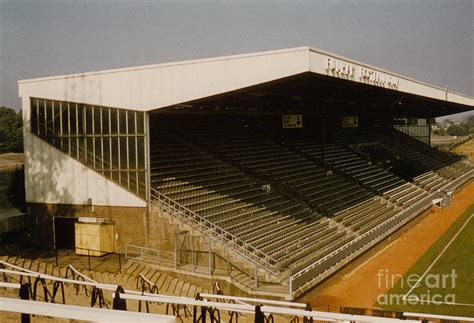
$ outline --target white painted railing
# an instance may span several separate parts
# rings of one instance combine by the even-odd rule
[[[145,263],[157,265],[167,267],[176,268],[177,261],[175,252],[166,251],[138,246],[129,244],[125,244],[125,256],[127,260],[130,260]]]
[[[122,311],[109,309],[97,308],[73,305],[68,305],[28,300],[15,299],[0,297],[0,311],[36,315],[82,321],[105,322],[144,322],[167,323],[176,323],[176,317],[169,315],[144,313],[128,311]]]
[[[8,267],[21,270],[12,270],[0,269],[0,273],[5,273],[9,275],[32,277],[39,279],[47,279],[52,281],[91,286],[104,290],[110,290],[112,299],[119,298],[123,300],[129,300],[171,304],[209,308],[246,314],[256,317],[258,313],[268,315],[282,315],[286,317],[301,318],[311,318],[324,321],[343,321],[384,323],[399,322],[400,319],[326,312],[312,310],[309,306],[305,304],[246,297],[240,297],[211,294],[198,294],[196,298],[169,295],[119,289],[117,285],[80,281],[32,272],[8,263],[2,262]],[[152,315],[140,315],[145,313],[98,309],[89,307],[80,307],[69,305],[56,304],[7,298],[0,298],[0,311],[16,312],[76,319],[100,321],[105,319],[112,321],[120,320],[133,321],[140,321],[149,318],[158,323],[160,318],[167,318],[164,322],[173,321],[173,317],[156,314]],[[7,288],[19,288],[18,284],[2,284]],[[404,320],[404,322],[420,322],[412,320]],[[56,306],[50,307],[51,304]]]
[[[227,247],[238,255],[244,258],[248,261],[260,267],[265,269],[271,273],[277,275],[280,273],[278,263],[275,259],[244,241],[234,235],[178,203],[154,189],[151,189],[151,204],[155,204],[170,214],[180,219],[189,225],[194,229],[211,238],[213,240]]]

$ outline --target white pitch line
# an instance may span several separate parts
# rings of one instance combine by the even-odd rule
[[[408,295],[416,288],[418,284],[426,275],[431,269],[452,243],[462,231],[464,228],[474,216],[474,214],[472,214],[458,231],[455,235],[444,248],[441,252],[431,264],[419,279],[403,297],[402,299],[405,300]]]

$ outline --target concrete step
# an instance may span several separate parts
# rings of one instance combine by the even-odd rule
[[[196,294],[197,286],[195,285],[190,285],[190,287],[188,289],[187,295],[183,295],[188,297],[192,297],[194,298]]]
[[[100,272],[95,272],[93,273],[94,275],[94,280],[100,283],[104,283],[106,281],[106,277],[103,276],[105,276],[104,273]]]
[[[177,278],[176,278],[169,276],[169,278],[167,282],[165,282],[163,290],[164,292],[165,293],[169,295],[173,293],[169,291],[171,290],[172,292],[176,286],[177,282]]]
[[[40,273],[46,274],[47,268],[47,264],[44,262],[39,262],[38,265],[38,270],[36,270]]]
[[[15,256],[8,256],[6,262],[7,262],[11,264],[15,264],[17,257]]]
[[[127,280],[130,276],[133,271],[139,266],[139,263],[137,263],[133,262],[126,270],[122,270],[122,272],[117,276],[119,276],[118,278],[122,280]]]
[[[158,278],[160,274],[160,271],[153,269],[152,268],[152,272],[147,277],[151,282],[155,283]]]
[[[105,282],[108,284],[116,284],[115,277],[116,276],[112,273],[106,273]]]
[[[234,276],[232,276],[232,279],[236,281],[237,281],[237,283],[241,284],[247,287],[248,288],[253,288],[254,284],[254,280],[248,276],[242,273],[239,273]]]
[[[32,260],[28,259],[27,258],[23,265],[23,269],[24,268],[29,270],[31,266]]]
[[[156,282],[156,286],[157,286],[160,292],[160,293],[164,293],[164,286],[166,281],[170,279],[171,278],[167,275],[163,273],[162,272],[159,278]]]
[[[128,263],[124,266],[125,272],[121,274],[103,271],[97,271],[84,269],[78,271],[83,275],[97,282],[106,284],[121,285],[126,289],[133,290],[140,290],[140,286],[136,286],[136,278],[141,272],[149,280],[157,286],[160,293],[168,295],[174,295],[194,298],[197,292],[209,292],[209,290],[196,285],[163,272],[151,266],[135,263]],[[66,267],[57,267],[54,262],[47,262],[43,260],[34,260],[24,259],[17,257],[8,257],[6,256],[0,259],[8,259],[25,268],[42,273],[58,277],[63,277],[66,272]],[[79,294],[76,296],[76,288],[71,284],[68,285],[64,285],[66,297],[66,302],[79,305],[90,306],[90,293],[86,298],[83,286],[79,290]],[[165,313],[165,305],[150,304],[150,311],[158,313]],[[104,291],[105,298],[110,302],[109,291]],[[54,283],[47,280],[48,288]],[[142,311],[146,310],[143,302],[142,307]],[[184,315],[183,309],[181,308],[181,314]],[[61,301],[59,296],[56,301]],[[136,306],[133,302],[132,309]],[[91,287],[88,291],[91,292]]]
[[[24,267],[26,260],[25,258],[17,258],[15,263],[14,263],[15,265],[20,267],[25,268],[25,265]]]
[[[142,264],[137,264],[139,265],[135,267],[135,268],[130,274],[131,277],[136,278],[146,267],[146,266]]]
[[[136,264],[136,262],[128,260],[128,261],[125,262],[122,266],[122,272],[126,271],[128,268]]]
[[[39,273],[41,272],[41,262],[37,260],[36,260],[34,265],[33,266],[32,270]]]
[[[182,288],[183,290],[184,281],[180,280],[179,280],[175,288],[172,292],[172,294],[180,296],[181,294]]]
[[[138,264],[140,263],[132,261],[127,263],[130,265],[123,268],[122,269],[122,274],[129,274],[134,271],[136,267],[140,265]]]
[[[151,267],[149,266],[145,266],[147,267],[143,269],[141,273],[148,279],[148,277],[152,277],[151,276],[155,270]],[[138,275],[137,276],[138,278]]]
[[[189,289],[191,285],[189,282],[184,282],[181,290],[180,295],[185,296],[189,295],[188,294]]]
[[[55,265],[52,266],[51,275],[59,277],[61,277],[61,274],[60,267],[59,267]]]

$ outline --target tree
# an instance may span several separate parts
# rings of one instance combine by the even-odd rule
[[[445,136],[446,134],[446,132],[444,128],[440,128],[435,130],[434,129],[433,134],[441,136]]]
[[[8,199],[11,205],[16,208],[23,212],[26,212],[26,201],[25,184],[24,165],[21,166],[14,171],[12,175],[10,184],[8,188]]]
[[[474,115],[472,115],[468,117],[466,121],[466,123],[469,127],[470,128],[474,128]]]
[[[0,109],[0,144],[3,144],[1,148],[8,152],[23,152],[23,138],[22,119],[22,115],[21,111],[17,112],[10,108],[2,106]]]
[[[460,136],[467,135],[467,133],[466,129],[462,126],[453,124],[454,125],[449,126],[447,130],[448,135],[453,136]]]

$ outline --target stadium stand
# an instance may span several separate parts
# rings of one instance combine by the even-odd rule
[[[381,128],[374,132],[377,141],[385,147],[391,150],[400,157],[412,164],[415,164],[425,172],[434,171],[440,172],[440,175],[448,180],[460,175],[470,168],[462,162],[459,156],[436,149],[432,148],[418,140],[408,135],[394,129]]]
[[[290,269],[290,273],[297,273],[320,261],[327,259],[327,267],[346,256],[345,252],[337,255],[343,247],[352,243],[363,247],[363,241],[371,242],[372,230],[391,220],[390,227],[396,227],[401,220],[394,220],[407,210],[409,215],[428,205],[431,194],[470,167],[456,157],[437,151],[410,137],[392,130],[374,128],[368,140],[365,136],[340,132],[322,139],[302,132],[286,137],[276,132],[260,130],[255,124],[242,119],[208,115],[190,118],[174,115],[161,115],[152,121],[151,159],[151,185],[163,195],[209,221],[223,230],[247,243],[275,261],[278,267]]]
[[[260,133],[244,122],[233,121],[223,118],[218,121],[195,118],[191,121],[174,117],[173,122],[161,121],[155,125],[151,150],[152,185],[164,195],[191,210],[270,256],[283,268],[289,268],[295,272],[322,258],[392,217],[402,210],[411,206],[446,183],[443,177],[434,172],[423,174],[410,183],[376,163],[369,161],[363,153],[341,141],[341,137],[328,140],[322,154],[322,143],[303,138],[284,140],[280,145],[276,139]],[[359,144],[364,144],[363,137],[358,137]]]
[[[316,210],[328,215],[359,202],[371,196],[369,192],[356,183],[334,173],[329,169],[322,167],[313,161],[269,140],[269,139],[246,128],[240,128],[234,124],[231,129],[228,124],[226,134],[217,133],[216,130],[194,130],[192,134],[195,142],[225,159],[237,167],[248,173],[267,180],[269,184],[283,191],[291,196],[295,196]]]
[[[322,151],[322,144],[302,139],[304,140],[288,141],[284,143],[299,152],[312,158],[328,163],[328,164],[376,193],[382,193],[403,184],[405,181],[399,178],[393,174],[369,162],[351,150],[333,142],[326,144],[324,157]]]
[[[338,230],[337,225],[329,225],[329,221],[303,203],[291,200],[273,190],[267,191],[258,180],[247,175],[237,168],[214,156],[176,136],[168,134],[162,128],[152,148],[152,180],[153,186],[172,199],[254,246],[268,253],[286,267],[298,268],[325,255],[350,239],[344,230]]]

